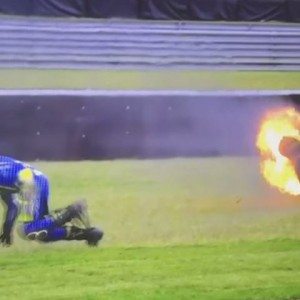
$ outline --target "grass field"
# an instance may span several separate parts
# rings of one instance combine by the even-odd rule
[[[257,158],[205,158],[201,159],[133,160],[98,162],[39,162],[34,164],[49,175],[52,185],[52,197],[51,208],[60,207],[72,201],[79,196],[87,197],[93,222],[103,227],[106,235],[100,248],[91,249],[82,244],[63,242],[51,245],[41,245],[16,239],[14,247],[0,249],[0,268],[1,272],[0,299],[21,299],[42,299],[267,299],[300,299],[300,202],[297,198],[282,194],[267,186],[261,178]]]
[[[93,89],[116,90],[230,90],[234,89],[249,90],[253,89],[258,90],[265,90],[272,89],[276,90],[285,89],[299,89],[300,72],[258,71],[239,71],[179,70],[170,70],[166,69],[156,70],[79,70],[32,69],[0,69],[0,89]]]

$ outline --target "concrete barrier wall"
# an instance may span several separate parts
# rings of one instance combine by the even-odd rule
[[[292,104],[290,97],[243,96],[239,97],[227,96],[96,96],[2,96],[0,98],[0,153],[17,157],[26,160],[43,159],[52,160],[129,158],[192,156],[247,155],[255,155],[255,138],[260,120],[266,111],[276,108]]]

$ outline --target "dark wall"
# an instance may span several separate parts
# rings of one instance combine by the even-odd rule
[[[234,21],[237,20],[242,19],[239,13],[239,4],[238,0],[212,0],[208,1],[204,0],[190,0],[187,7],[188,13],[191,18],[195,20],[205,20],[209,21],[218,20],[230,20]],[[254,13],[255,17],[258,14]]]
[[[131,97],[106,97],[102,96],[94,97],[44,96],[24,97],[0,96],[0,103],[0,153],[26,160],[45,159],[65,160],[74,159],[106,159],[110,158],[196,156],[239,155],[251,155],[256,153],[255,146],[255,138],[262,115],[268,110],[288,104],[292,105],[289,98],[269,97]]]
[[[34,5],[33,0],[26,0],[22,1],[18,0],[1,0],[0,3],[0,12],[4,14],[26,15],[30,15],[34,14]]]
[[[58,16],[65,16],[88,17],[102,18],[121,17],[128,18],[184,20],[224,20],[233,21],[237,20],[242,21],[267,21],[274,20],[279,21],[300,22],[300,0],[108,0],[21,0],[0,0],[0,13],[8,14],[27,15]]]
[[[176,20],[180,20],[189,19],[187,7],[187,0],[163,0],[165,1],[157,0],[142,0],[140,6],[140,17],[143,19],[150,19],[169,20],[167,19]]]
[[[134,0],[108,0],[110,1],[104,0],[94,0],[92,1],[88,1],[87,8],[88,8],[88,12],[87,12],[89,17],[98,18],[124,17],[125,18],[137,18],[138,14],[138,1]]]
[[[79,0],[62,0],[64,1],[58,0],[33,0],[33,13],[34,15],[45,16],[67,16],[82,17],[87,15],[87,5],[85,1]]]

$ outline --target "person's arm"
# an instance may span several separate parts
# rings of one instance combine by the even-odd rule
[[[0,243],[5,246],[10,246],[12,243],[12,231],[16,218],[18,214],[18,206],[14,199],[14,196],[11,194],[5,194],[1,197],[6,206],[6,212],[4,216],[4,220],[2,228],[2,230],[0,238]]]

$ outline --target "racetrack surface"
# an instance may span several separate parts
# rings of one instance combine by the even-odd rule
[[[87,197],[93,223],[104,228],[105,238],[99,248],[89,249],[82,243],[59,243],[51,245],[41,245],[16,239],[13,248],[0,250],[1,294],[2,299],[21,299],[225,299],[268,299],[300,299],[299,263],[300,247],[299,237],[300,205],[298,198],[283,194],[268,186],[261,177],[257,157],[225,157],[220,158],[149,160],[133,160],[65,162],[34,162],[33,164],[49,175],[52,187],[51,208],[61,207],[81,196]]]
[[[222,23],[141,21],[62,19],[42,18],[0,17],[0,66],[11,68],[54,68],[97,69],[101,68],[126,69],[185,68],[193,69],[242,70],[300,70],[300,35],[299,26],[295,24],[270,23],[266,24],[254,23]]]

